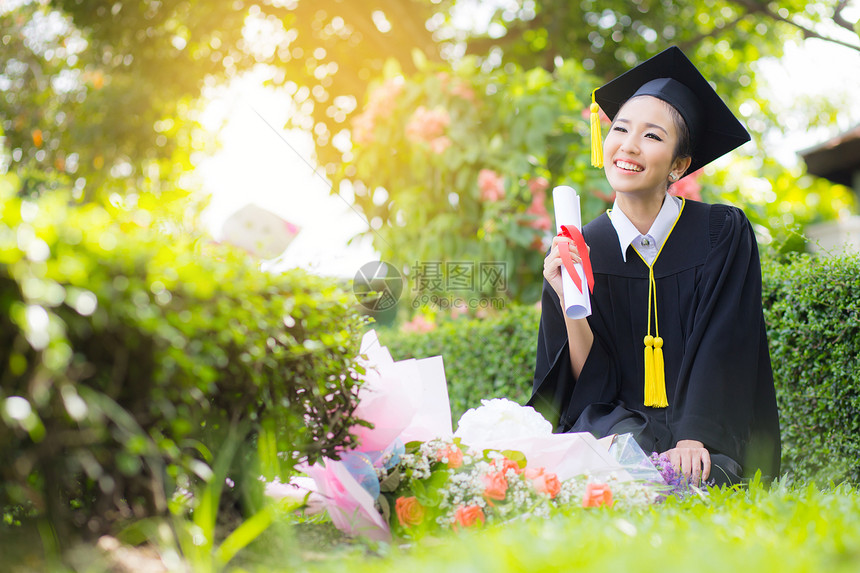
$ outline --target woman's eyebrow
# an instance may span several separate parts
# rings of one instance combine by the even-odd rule
[[[644,123],[646,127],[658,129],[662,131],[667,135],[669,134],[666,129],[661,126],[657,124],[649,123]],[[630,121],[624,118],[616,118],[615,123],[623,123],[630,124]]]

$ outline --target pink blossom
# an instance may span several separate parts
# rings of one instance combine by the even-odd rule
[[[371,144],[374,140],[373,132],[375,128],[375,117],[366,111],[352,118],[352,141],[358,144],[362,145]]]
[[[533,195],[537,194],[541,194],[545,199],[545,191],[549,188],[549,183],[547,179],[543,177],[536,177],[538,178],[533,178],[528,181],[528,186]]]
[[[672,195],[698,201],[702,201],[701,192],[701,185],[697,182],[702,173],[701,169],[686,176],[669,187],[668,192]]]
[[[408,122],[406,128],[406,135],[409,140],[415,143],[423,142],[428,143],[444,135],[446,129],[450,122],[450,116],[445,108],[437,107],[433,109],[428,109],[423,106],[419,106],[413,113]]]
[[[455,319],[461,316],[468,314],[468,309],[464,302],[460,300],[454,302],[451,308],[451,318]]]
[[[476,95],[473,89],[468,86],[465,82],[459,82],[452,87],[450,91],[451,94],[459,97],[470,102],[474,102],[476,98]]]
[[[450,139],[446,136],[442,136],[435,138],[429,142],[430,147],[433,152],[437,154],[443,153],[452,143]]]
[[[435,323],[429,321],[421,314],[417,314],[413,319],[402,326],[402,330],[405,332],[409,332],[426,333],[434,330],[436,326]]]
[[[491,170],[487,169],[483,169],[479,171],[478,179],[478,183],[482,200],[490,201],[499,201],[505,197],[504,180],[502,176]]]
[[[528,181],[533,195],[532,202],[525,213],[536,216],[533,220],[529,222],[529,226],[538,230],[545,231],[549,231],[552,227],[552,220],[546,208],[546,190],[549,184],[543,177]]]
[[[373,133],[379,118],[387,116],[395,106],[397,98],[403,89],[403,77],[388,79],[369,94],[367,103],[363,111],[352,119],[352,138],[355,143],[362,144],[368,144],[374,141]]]

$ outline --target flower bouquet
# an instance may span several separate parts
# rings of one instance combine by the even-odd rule
[[[521,452],[490,450],[477,452],[464,445],[459,438],[410,443],[395,465],[378,470],[380,493],[376,505],[395,536],[405,538],[416,537],[439,530],[478,527],[484,524],[534,516],[549,517],[552,513],[570,508],[624,505],[646,505],[654,502],[657,490],[643,482],[623,481],[616,476],[609,476],[598,482],[588,472],[561,481],[556,473],[546,468],[528,464]]]
[[[296,478],[288,484],[268,483],[267,494],[273,497],[306,497],[309,506],[325,509],[335,526],[347,533],[387,541],[393,536],[413,538],[443,529],[457,530],[532,516],[549,516],[554,512],[585,508],[645,505],[657,502],[667,487],[660,472],[629,436],[596,439],[590,434],[552,434],[552,425],[534,410],[503,399],[483,400],[481,407],[467,411],[459,421],[457,432],[453,433],[442,357],[395,362],[371,330],[362,341],[360,362],[366,371],[359,397],[358,417],[374,424],[372,428],[360,426],[352,430],[360,439],[358,448],[344,452],[338,460],[327,459],[302,469],[308,477]]]

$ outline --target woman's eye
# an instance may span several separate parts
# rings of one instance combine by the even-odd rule
[[[621,133],[626,133],[627,131],[626,129],[620,126],[615,126],[611,129],[614,131],[623,132]]]
[[[645,137],[651,138],[657,141],[662,141],[662,140],[657,134],[651,133],[647,133]]]

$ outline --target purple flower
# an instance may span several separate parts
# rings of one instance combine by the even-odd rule
[[[692,482],[692,479],[684,476],[682,472],[676,471],[666,453],[660,454],[653,452],[650,457],[650,461],[660,473],[664,481],[669,488],[666,492],[666,496],[673,495],[681,499],[693,494],[696,489]],[[715,481],[711,480],[710,482],[704,482],[703,485],[713,485]]]

